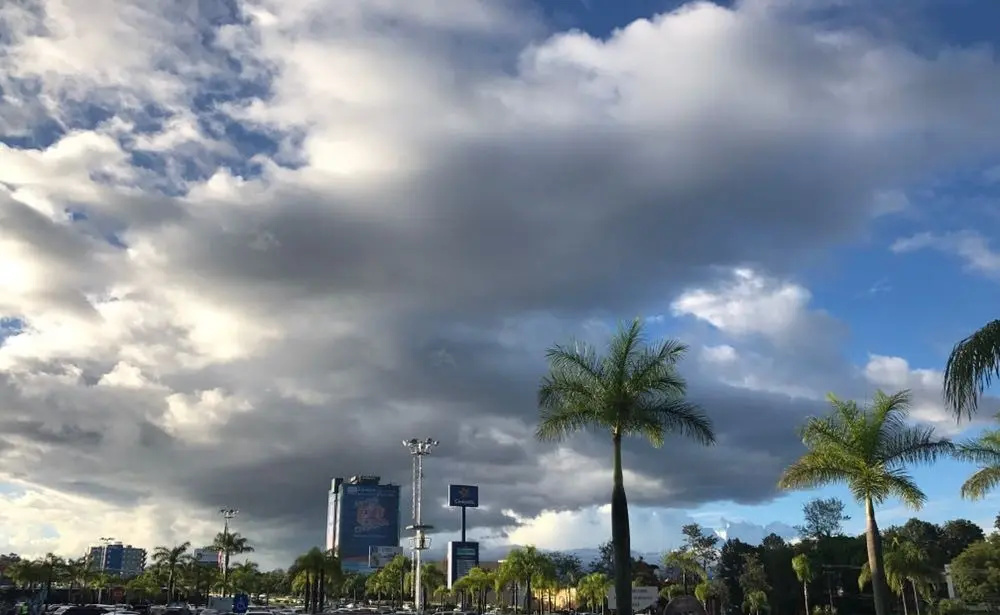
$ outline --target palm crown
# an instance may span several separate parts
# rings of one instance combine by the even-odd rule
[[[878,390],[870,406],[862,407],[857,402],[841,400],[830,394],[828,398],[833,410],[826,417],[811,417],[801,431],[803,442],[809,451],[786,469],[778,484],[785,489],[810,489],[841,482],[845,483],[859,503],[869,499],[877,505],[893,496],[918,509],[927,498],[906,470],[906,465],[930,462],[953,449],[949,441],[936,438],[932,427],[909,425],[906,421],[910,403],[910,392],[903,391],[888,395]]]
[[[699,408],[685,400],[686,383],[677,371],[677,364],[687,350],[686,346],[673,340],[666,340],[655,346],[645,346],[640,322],[637,318],[627,327],[623,327],[613,339],[605,356],[599,357],[596,350],[590,345],[555,346],[546,351],[551,370],[544,378],[539,389],[540,420],[536,434],[541,440],[559,440],[578,431],[594,428],[610,431],[613,436],[642,435],[655,446],[662,445],[666,432],[676,432],[708,445],[715,441],[711,422]]]

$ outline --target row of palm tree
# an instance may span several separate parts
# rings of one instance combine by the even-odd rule
[[[686,399],[686,383],[677,368],[688,347],[671,339],[647,345],[641,320],[637,319],[620,327],[602,356],[591,344],[554,345],[545,353],[550,367],[538,389],[539,422],[535,437],[544,441],[559,441],[583,430],[598,430],[610,434],[613,458],[612,467],[611,524],[614,553],[614,582],[620,615],[631,615],[632,562],[628,513],[622,463],[622,442],[627,436],[640,436],[659,448],[668,434],[680,435],[707,446],[715,443],[713,424],[704,411]],[[927,499],[906,468],[912,465],[932,462],[944,455],[954,455],[981,465],[960,490],[965,497],[981,497],[1000,483],[1000,431],[990,431],[978,439],[955,446],[949,440],[937,437],[932,427],[911,425],[907,420],[911,399],[908,390],[889,395],[879,391],[869,405],[828,396],[831,409],[827,416],[809,418],[800,433],[807,452],[783,472],[778,485],[785,490],[812,489],[836,483],[846,484],[865,512],[868,561],[865,575],[870,578],[877,615],[889,615],[890,586],[899,582],[887,576],[886,558],[874,509],[893,497],[916,509]],[[1000,320],[994,321],[956,345],[948,361],[944,379],[944,398],[958,418],[972,417],[993,377],[1000,377]]]

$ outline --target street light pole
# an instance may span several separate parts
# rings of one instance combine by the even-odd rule
[[[434,527],[422,524],[422,493],[423,471],[423,458],[431,454],[432,450],[439,445],[439,442],[430,438],[426,438],[422,440],[412,439],[403,441],[403,446],[408,449],[413,459],[413,471],[412,524],[406,528],[415,532],[411,540],[413,545],[414,587],[414,611],[422,612],[421,552],[430,547],[430,540],[426,536],[426,532]]]
[[[229,539],[229,522],[239,514],[239,510],[231,508],[223,508],[218,511],[224,519],[223,543],[222,545],[224,554],[223,561],[223,597],[227,597],[228,593],[228,581],[230,558],[230,554],[228,545]]]

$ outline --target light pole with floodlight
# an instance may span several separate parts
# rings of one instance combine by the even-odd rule
[[[422,612],[421,552],[430,547],[430,539],[426,536],[426,532],[434,527],[422,524],[422,500],[423,458],[431,454],[432,450],[439,445],[439,441],[429,438],[420,440],[416,439],[405,440],[401,443],[408,449],[413,459],[412,472],[412,524],[405,529],[414,531],[414,535],[411,539],[414,554],[413,558],[414,574],[414,611]]]

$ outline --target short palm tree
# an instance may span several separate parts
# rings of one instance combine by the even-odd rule
[[[912,588],[916,614],[920,615],[920,606],[921,598],[928,599],[933,595],[933,591],[941,575],[930,563],[926,552],[913,543],[901,540],[894,536],[885,551],[884,571],[888,588],[902,599],[904,615],[908,612],[905,593],[908,583]],[[866,564],[860,572],[858,580],[859,588],[863,589],[871,580],[870,567]]]
[[[971,418],[978,408],[979,399],[995,378],[1000,377],[1000,320],[993,320],[956,344],[953,348],[946,364],[943,387],[945,400],[959,419],[963,417]]]
[[[961,488],[961,497],[973,500],[981,499],[1000,484],[1000,430],[991,430],[983,433],[978,438],[960,443],[956,450],[956,456],[960,459],[980,466],[964,483]]]
[[[621,326],[610,342],[606,353],[602,358],[590,345],[554,346],[547,351],[550,372],[543,378],[539,390],[540,421],[535,435],[541,440],[557,441],[583,430],[594,429],[610,433],[613,446],[613,487],[611,501],[612,540],[614,548],[614,576],[619,615],[631,615],[631,557],[629,519],[622,464],[622,439],[628,436],[641,436],[657,447],[661,446],[667,433],[678,433],[707,445],[716,442],[712,423],[700,409],[685,399],[686,383],[676,369],[687,347],[675,340],[666,340],[652,346],[645,345],[642,322],[636,318],[629,324]]]
[[[953,450],[951,442],[936,437],[932,427],[910,426],[906,421],[911,399],[908,390],[889,395],[878,391],[870,405],[862,406],[853,401],[843,401],[830,394],[831,413],[824,417],[811,417],[800,432],[808,452],[787,468],[778,483],[782,489],[812,489],[835,483],[845,483],[857,501],[865,507],[868,562],[871,573],[876,615],[889,615],[889,594],[884,571],[881,537],[875,517],[875,506],[893,497],[918,510],[926,499],[905,468],[911,464],[931,462]]]

